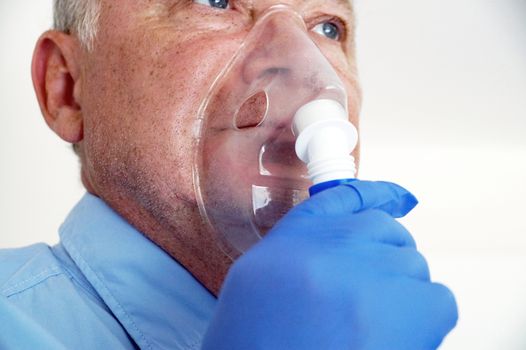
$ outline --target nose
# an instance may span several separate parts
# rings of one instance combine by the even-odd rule
[[[246,40],[252,44],[252,47],[247,48],[242,72],[244,81],[248,84],[252,84],[257,80],[262,78],[266,79],[278,76],[288,76],[289,80],[299,67],[292,67],[293,63],[306,60],[309,57],[302,57],[302,51],[305,46],[302,40],[310,40],[305,31],[305,24],[299,15],[291,15],[290,11],[286,11],[284,5],[263,13],[260,15],[267,18],[259,21],[259,27],[254,28],[251,35],[256,37],[255,40]]]

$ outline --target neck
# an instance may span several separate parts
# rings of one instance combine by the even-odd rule
[[[176,211],[172,210],[168,211],[174,213],[173,218],[160,222],[157,217],[145,208],[140,206],[134,201],[122,196],[111,197],[101,196],[94,191],[92,187],[86,187],[90,193],[101,198],[141,233],[162,249],[186,269],[211,293],[216,297],[219,293],[220,289],[226,275],[232,263],[231,259],[222,251],[212,233],[207,230],[201,218],[197,209],[192,207],[189,203],[180,203]]]

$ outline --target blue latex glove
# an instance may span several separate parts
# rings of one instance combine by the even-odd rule
[[[404,189],[392,183],[357,181],[350,184],[333,188],[320,193],[294,208],[272,229],[266,237],[237,261],[230,270],[220,294],[215,315],[204,339],[203,350],[288,349],[366,349],[407,350],[435,349],[457,322],[457,309],[454,297],[445,286],[431,282],[427,262],[416,249],[414,240],[405,228],[392,218],[404,216],[417,204],[416,199]]]

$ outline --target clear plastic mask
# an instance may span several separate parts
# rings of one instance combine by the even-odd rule
[[[333,99],[347,110],[347,97],[344,85],[331,65],[313,41],[300,15],[282,4],[270,8],[260,17],[233,58],[226,66],[214,82],[200,108],[194,171],[195,188],[200,211],[204,219],[221,243],[225,252],[233,259],[240,255],[261,239],[285,213],[308,196],[308,188],[313,184],[308,180],[306,165],[295,155],[295,136],[292,130],[292,119],[299,108],[310,101],[318,99]]]

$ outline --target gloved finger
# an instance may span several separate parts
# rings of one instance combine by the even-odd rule
[[[345,213],[337,215],[328,215],[310,214],[306,215],[303,211],[293,210],[277,223],[271,231],[265,237],[266,240],[276,235],[283,237],[293,237],[318,241],[322,244],[333,244],[330,242],[341,242],[342,246],[357,243],[361,244],[380,243],[393,246],[402,247],[409,247],[416,248],[416,244],[414,239],[407,229],[395,219],[385,212],[377,209],[369,209],[352,215]]]
[[[415,319],[420,319],[420,328],[423,334],[427,334],[433,337],[427,341],[427,345],[434,349],[439,347],[444,338],[455,326],[458,320],[458,307],[453,293],[445,286],[441,284],[416,281],[415,287],[407,293],[414,296],[410,306],[412,310],[420,311],[414,315]],[[420,348],[419,346],[414,348]]]
[[[402,217],[409,213],[418,203],[418,199],[406,189],[394,183],[379,181],[355,181],[345,185],[355,189],[359,194],[362,200],[362,210],[373,208],[381,210],[396,218]]]
[[[378,322],[373,327],[382,332],[381,336],[371,337],[367,349],[390,349],[389,344],[395,342],[400,345],[404,344],[403,349],[437,349],[444,338],[455,325],[458,317],[457,306],[453,294],[443,285],[418,280],[411,278],[392,278],[374,280],[379,283],[374,290],[381,293],[374,295],[376,308],[375,315],[382,315],[381,319],[372,319]],[[417,332],[411,331],[418,328]]]
[[[356,180],[350,183],[325,190],[313,196],[296,207],[298,210],[314,214],[336,215],[347,213],[355,213],[369,209],[378,209],[383,211],[394,217],[403,217],[413,209],[418,203],[417,199],[408,191],[402,187],[393,183],[385,182],[377,182]]]
[[[351,215],[345,213],[340,215],[322,216],[310,217],[306,217],[304,213],[300,211],[292,212],[286,216],[275,225],[273,230],[266,235],[266,239],[273,237],[277,231],[280,237],[299,237],[306,239],[320,241],[321,244],[331,244],[337,241],[342,247],[355,244],[364,244],[379,243],[392,246],[416,248],[415,240],[407,229],[395,219],[385,212],[377,209],[370,209]]]
[[[352,252],[361,263],[365,264],[365,268],[371,268],[377,271],[392,275],[401,275],[423,281],[430,281],[430,271],[426,259],[415,249],[411,247],[394,247],[390,245],[380,244],[370,244],[353,247]]]
[[[458,307],[455,296],[450,289],[446,286],[440,283],[432,283],[430,287],[435,295],[434,301],[436,300],[433,311],[438,320],[441,322],[442,326],[441,332],[445,335],[449,333],[456,325],[458,321]]]
[[[341,230],[354,240],[359,240],[382,243],[391,246],[416,248],[416,242],[408,230],[401,224],[385,212],[378,209],[373,209],[360,212],[347,218],[341,222],[348,227],[346,230]]]

